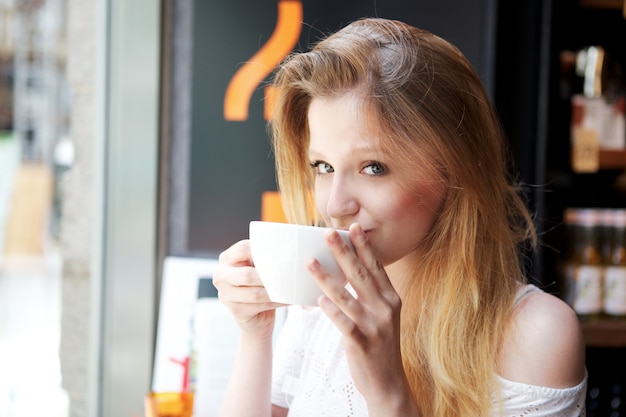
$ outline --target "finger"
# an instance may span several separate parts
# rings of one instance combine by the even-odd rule
[[[364,267],[364,270],[358,270],[356,277],[361,279],[354,282],[355,290],[363,295],[367,294],[367,289],[375,290],[376,294],[380,294],[394,296],[396,292],[387,275],[385,268],[375,255],[372,249],[367,236],[358,222],[353,224],[349,227],[350,238],[353,244],[355,251],[360,262],[359,268]],[[359,281],[363,282],[368,281],[371,285],[368,286],[358,285]],[[366,274],[367,270],[367,280],[361,277]]]
[[[219,289],[226,286],[245,287],[259,287],[263,288],[263,285],[255,268],[250,266],[238,266],[234,267],[227,265],[218,268],[213,277],[213,284]]]
[[[317,259],[313,259],[307,263],[307,267],[310,273],[313,277],[324,293],[329,302],[333,303],[341,311],[345,318],[352,322],[358,317],[363,314],[363,308],[346,288],[344,284],[336,279],[321,265]],[[345,328],[345,323],[340,327]],[[335,324],[339,327],[339,323]]]
[[[377,262],[367,240],[367,238],[359,225],[356,224],[350,227],[350,237],[355,249],[354,253],[350,247],[339,235],[337,231],[333,230],[326,233],[326,240],[328,245],[348,281],[361,300],[364,297],[380,297],[381,290],[377,282],[387,279],[386,274],[383,268],[377,266]],[[373,267],[371,272],[368,266]],[[380,275],[380,277],[373,275],[375,274]]]
[[[249,240],[245,239],[237,242],[221,253],[220,254],[218,259],[219,263],[232,265],[237,266],[241,266],[245,265],[252,266],[253,264],[250,248]]]
[[[262,303],[270,301],[266,291],[262,286],[238,286],[227,283],[218,287],[218,298],[225,303],[233,303],[237,302],[246,303]]]
[[[362,334],[354,321],[336,304],[326,295],[321,295],[318,301],[318,304],[322,310],[329,318],[340,332],[346,337],[362,339]]]
[[[233,279],[227,280],[219,280],[215,287],[218,289],[218,298],[221,303],[228,305],[232,311],[239,310],[244,310],[249,306],[251,311],[258,312],[269,310],[284,306],[284,304],[272,302],[269,297],[266,290],[263,286],[255,285],[233,285]],[[243,274],[239,273],[232,276],[240,276]],[[254,272],[254,268],[245,268],[251,270]],[[240,267],[238,270],[244,269]]]

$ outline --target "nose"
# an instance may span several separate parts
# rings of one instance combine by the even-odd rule
[[[346,219],[354,216],[358,213],[360,206],[356,190],[351,183],[348,178],[339,176],[335,173],[333,180],[327,202],[327,212],[329,217],[339,220]]]

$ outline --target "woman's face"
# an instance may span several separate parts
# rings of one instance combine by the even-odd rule
[[[412,167],[401,166],[397,158],[381,149],[376,132],[370,128],[369,115],[363,109],[362,100],[351,93],[339,97],[327,98],[314,98],[309,106],[308,117],[310,133],[309,158],[315,174],[315,206],[328,226],[339,229],[346,229],[354,222],[359,222],[366,232],[378,260],[386,266],[397,262],[416,249],[430,230],[443,199],[443,189],[439,176],[433,172],[427,172],[418,164]],[[407,178],[407,171],[411,172],[411,178]]]

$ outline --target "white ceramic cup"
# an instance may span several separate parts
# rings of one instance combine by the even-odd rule
[[[281,223],[258,221],[251,221],[249,227],[250,248],[254,265],[271,300],[279,303],[309,306],[315,306],[319,297],[323,293],[306,268],[306,262],[315,257],[330,274],[343,274],[325,242],[324,235],[327,228]],[[352,247],[347,231],[338,230],[342,238]]]

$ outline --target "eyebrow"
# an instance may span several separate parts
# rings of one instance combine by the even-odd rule
[[[360,146],[354,147],[350,149],[350,155],[356,156],[365,155],[365,156],[373,154],[380,155],[387,155],[380,147],[376,147],[371,145]],[[320,152],[314,149],[309,146],[308,153],[309,157],[322,157],[323,153]]]

